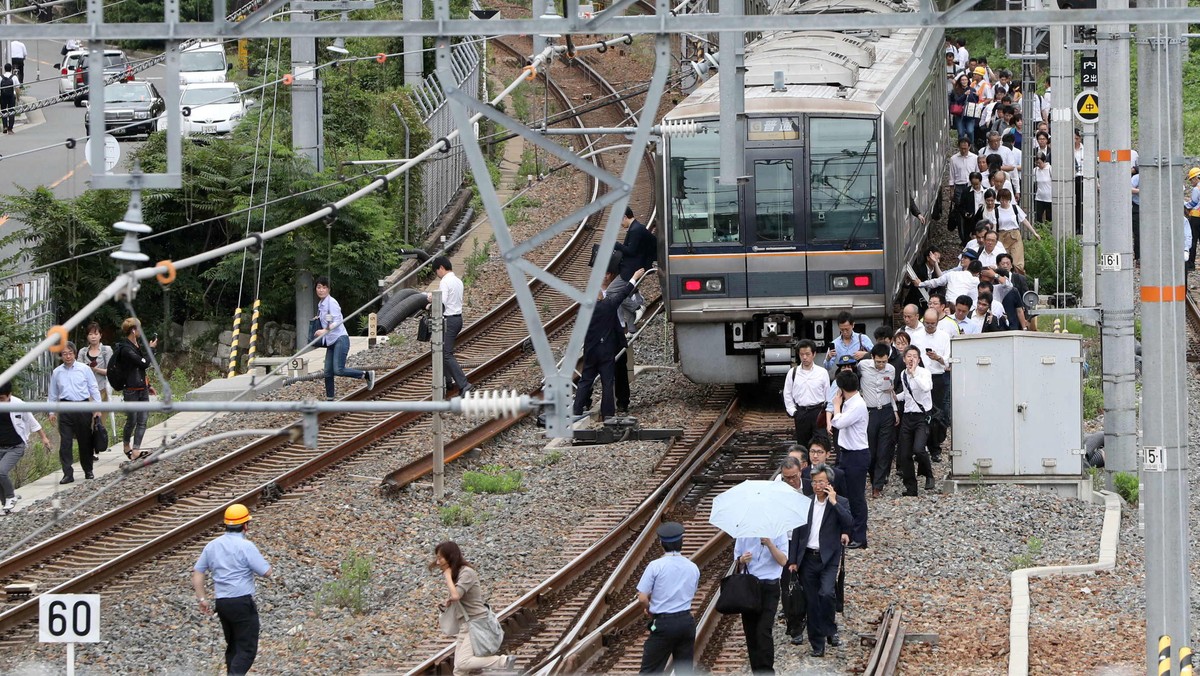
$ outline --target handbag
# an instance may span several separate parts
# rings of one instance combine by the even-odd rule
[[[739,562],[735,568],[735,572],[723,578],[720,585],[720,591],[716,605],[717,611],[724,614],[733,614],[756,613],[761,610],[761,597],[758,578],[748,573],[746,565]]]
[[[951,115],[962,115],[964,111],[964,105],[960,103],[952,103],[949,107],[949,111]]]
[[[310,322],[308,337],[308,342],[311,343],[318,339],[316,332],[322,328],[321,322],[319,317],[314,317]]]
[[[108,450],[109,446],[109,435],[102,418],[94,418],[92,426],[91,436],[93,452],[98,453]]]
[[[963,114],[967,117],[972,118],[980,118],[983,114],[987,105],[976,102],[966,104]]]
[[[428,315],[422,315],[418,322],[417,339],[420,342],[431,342],[431,327]]]
[[[467,622],[473,654],[478,657],[485,657],[494,655],[498,653],[504,637],[504,632],[497,617],[488,604],[484,606],[488,612],[482,617],[471,621],[460,603],[455,603],[461,612],[463,620]]]
[[[457,636],[460,629],[460,625],[457,613],[454,611],[453,604],[446,604],[441,610],[439,617],[439,626],[442,633],[448,636]]]

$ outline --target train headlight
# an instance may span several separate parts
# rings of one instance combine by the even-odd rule
[[[723,279],[709,279],[705,281],[704,287],[706,292],[715,293],[723,292]]]
[[[850,284],[850,279],[848,276],[840,275],[832,277],[831,282],[832,288],[836,290],[842,290],[848,288]]]

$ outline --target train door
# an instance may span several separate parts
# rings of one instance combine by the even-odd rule
[[[804,214],[803,191],[797,188],[803,165],[802,150],[797,147],[773,147],[746,150],[746,167],[749,178],[742,200],[746,242],[747,303],[749,307],[803,307],[808,305],[807,270],[802,222],[798,215]]]

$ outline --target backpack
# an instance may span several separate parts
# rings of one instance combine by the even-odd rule
[[[0,77],[0,98],[7,99],[15,99],[15,86],[14,79],[10,76]]]
[[[121,343],[117,343],[107,365],[106,376],[110,386],[115,391],[123,391],[127,385],[127,378],[122,364],[124,345]]]

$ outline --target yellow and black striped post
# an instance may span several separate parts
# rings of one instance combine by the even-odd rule
[[[242,307],[235,308],[232,333],[227,377],[232,378],[237,375],[238,353],[238,348],[240,341],[240,334]]]
[[[1193,674],[1192,651],[1190,647],[1184,646],[1179,649],[1179,672],[1180,676],[1192,676]]]
[[[1168,635],[1160,635],[1158,643],[1159,648],[1158,653],[1158,676],[1170,676],[1172,665],[1170,657],[1171,655],[1171,637]]]
[[[246,372],[252,371],[256,357],[256,346],[258,331],[261,300],[257,299],[253,302],[252,311]]]

